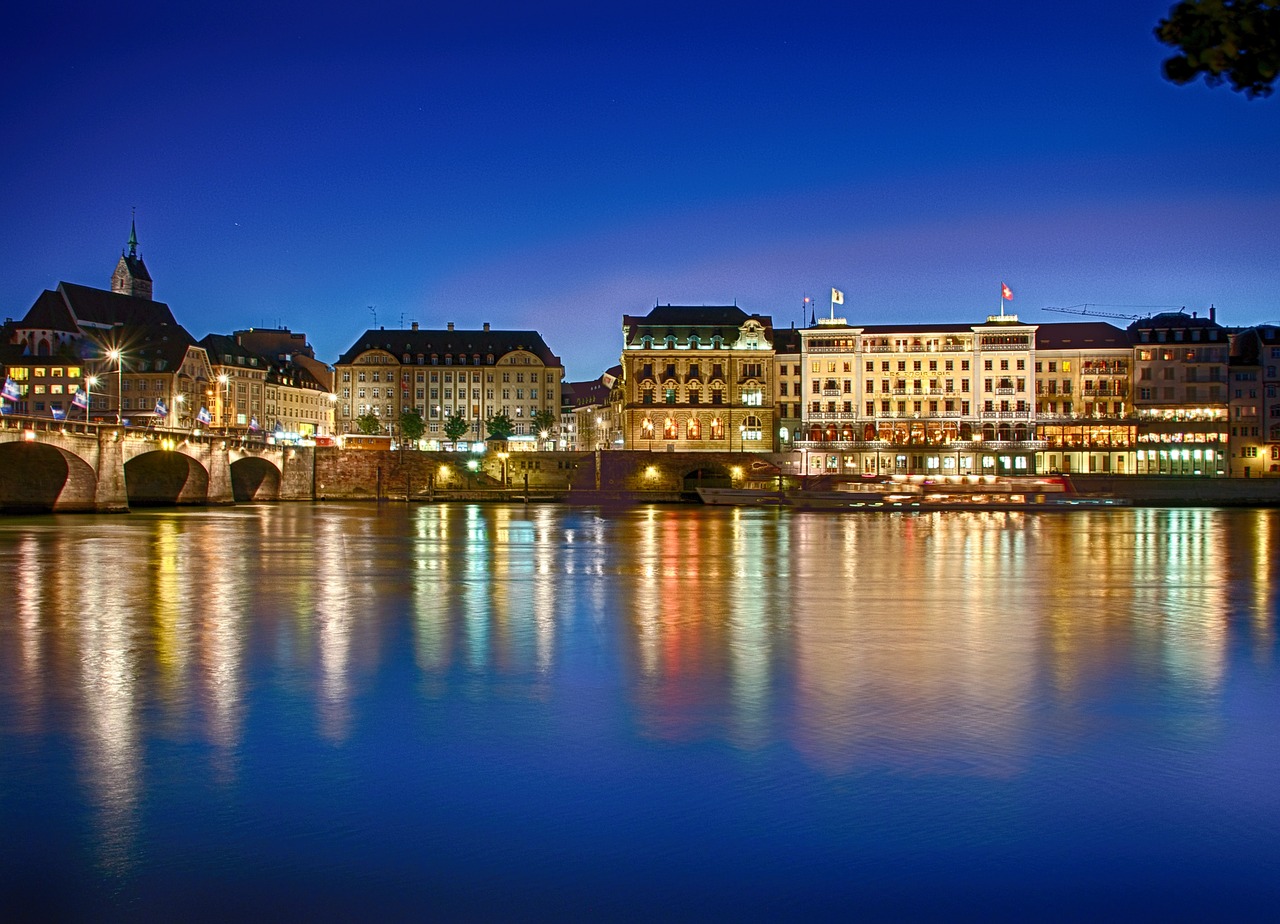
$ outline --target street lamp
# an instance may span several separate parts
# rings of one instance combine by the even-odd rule
[[[503,451],[498,453],[498,456],[501,461],[502,486],[505,488],[507,484],[507,460],[509,456],[508,452]]]
[[[229,431],[229,375],[225,372],[217,375],[217,380],[223,387],[223,397],[222,406],[220,409],[220,416],[225,432]]]
[[[85,421],[88,425],[91,421],[91,396],[92,388],[98,384],[99,380],[96,375],[89,375],[85,381]]]
[[[118,348],[110,348],[106,354],[107,358],[116,363],[117,367],[117,424],[121,426],[122,422],[122,351]]]
[[[545,444],[548,438],[549,434],[547,430],[543,429],[539,433],[540,438],[544,443],[543,449],[545,450],[546,448]]]

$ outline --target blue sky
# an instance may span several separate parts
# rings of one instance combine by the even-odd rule
[[[1280,215],[1280,98],[1251,102],[1223,88],[1173,87],[1159,76],[1165,50],[1151,34],[1169,2],[734,4],[389,4],[222,4],[191,12],[183,4],[82,5],[53,3],[12,13],[0,47],[6,144],[0,152],[3,244],[12,264],[0,287],[5,316],[21,316],[42,290],[64,280],[105,287],[127,234],[131,207],[157,292],[195,336],[255,325],[306,330],[320,357],[330,362],[368,327],[419,324],[539,329],[575,379],[590,378],[618,360],[621,316],[662,304],[736,304],[799,325],[804,297],[846,292],[845,317],[869,323],[978,320],[997,308],[1001,280],[1015,290],[1014,310],[1029,321],[1071,320],[1041,309],[1089,304],[1124,315],[1148,310],[1120,306],[1215,306],[1229,325],[1280,319],[1275,227]]]

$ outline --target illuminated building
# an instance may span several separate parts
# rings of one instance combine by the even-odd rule
[[[979,324],[852,325],[834,316],[800,331],[803,369],[803,435],[795,444],[804,454],[807,474],[886,474],[891,473],[986,474],[1024,473],[1035,469],[1036,452],[1044,447],[1035,440],[1034,384],[1033,373],[1037,325],[1020,323],[1014,315],[997,315]]]
[[[746,313],[735,306],[688,307],[658,306],[645,316],[624,316],[620,424],[624,448],[657,451],[772,451],[775,427],[773,376],[773,334],[771,317]]]
[[[369,329],[336,361],[337,396],[335,428],[338,433],[358,432],[357,419],[369,413],[379,419],[385,432],[393,431],[403,410],[416,409],[427,424],[426,440],[437,447],[446,441],[442,422],[456,414],[467,420],[469,428],[462,441],[486,440],[485,420],[503,413],[514,423],[511,449],[532,449],[541,444],[533,420],[538,413],[549,413],[560,420],[563,365],[536,331],[493,331],[486,322],[481,330],[455,329],[451,322],[445,330],[421,330],[415,322],[410,329]]]
[[[1136,470],[1138,474],[1224,475],[1228,473],[1228,369],[1230,345],[1228,331],[1217,323],[1213,310],[1207,318],[1176,312],[1163,313],[1133,322],[1127,330],[1133,347],[1133,402],[1136,415]]]
[[[1228,388],[1230,473],[1237,476],[1280,475],[1280,329],[1273,325],[1263,325],[1236,332],[1232,339]]]
[[[1039,456],[1039,471],[1077,473],[1132,473],[1135,443],[1135,421],[1132,415],[1131,376],[1133,350],[1125,331],[1103,321],[1041,325],[1037,330],[1035,365],[1037,430],[1040,440],[1047,445]]]
[[[562,431],[570,437],[562,443],[563,448],[584,451],[602,450],[614,448],[614,439],[618,432],[617,417],[612,401],[613,393],[622,371],[620,366],[613,366],[597,379],[583,382],[565,383],[563,394],[564,407]]]
[[[777,409],[774,452],[791,452],[800,433],[803,416],[803,396],[801,387],[803,362],[800,333],[794,328],[774,330],[774,373],[775,405]]]

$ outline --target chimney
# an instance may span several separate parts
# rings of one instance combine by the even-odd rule
[[[1216,323],[1216,307],[1211,303],[1209,317],[1211,323]]]
[[[411,330],[416,332],[419,328],[418,322],[414,321],[415,322],[411,322]]]
[[[447,325],[447,330],[449,331],[453,331],[454,329],[454,323],[452,322],[448,322]]]
[[[483,325],[483,331],[487,332],[490,331],[490,326],[489,322],[484,322]]]

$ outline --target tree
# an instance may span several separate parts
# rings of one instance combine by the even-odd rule
[[[532,425],[541,438],[541,434],[546,433],[549,437],[555,433],[558,418],[556,414],[549,410],[544,409],[535,412],[532,418]]]
[[[1203,74],[1207,85],[1217,86],[1228,80],[1235,92],[1243,92],[1250,99],[1269,96],[1280,69],[1280,0],[1182,0],[1171,9],[1168,18],[1160,21],[1154,32],[1159,41],[1182,52],[1163,62],[1163,75],[1174,84],[1188,84]]]
[[[415,408],[409,408],[402,412],[399,419],[401,441],[417,444],[424,434],[426,426],[420,413]]]
[[[360,416],[355,420],[360,433],[368,435],[375,435],[382,433],[382,425],[380,419],[375,415],[371,413],[367,413]]]
[[[457,441],[468,431],[469,425],[465,418],[460,414],[454,413],[447,416],[444,422],[444,433],[447,439],[456,445]]]
[[[515,431],[515,425],[505,413],[498,413],[488,418],[485,423],[486,430],[490,439],[508,440]]]

